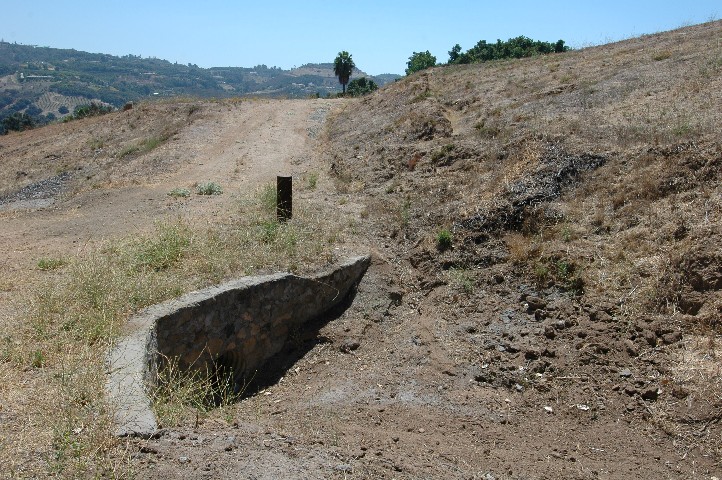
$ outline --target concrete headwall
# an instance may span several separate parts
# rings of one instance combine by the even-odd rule
[[[219,361],[233,368],[236,377],[249,376],[283,348],[291,333],[308,321],[324,313],[345,299],[351,289],[362,277],[369,264],[369,256],[364,256],[351,259],[332,269],[310,277],[300,277],[290,274],[279,274],[243,278],[223,285],[190,293],[180,298],[151,307],[132,319],[128,325],[129,334],[118,342],[109,355],[108,393],[115,408],[116,435],[151,435],[158,427],[144,388],[155,381],[155,374],[163,358],[178,358],[180,368],[204,368]]]

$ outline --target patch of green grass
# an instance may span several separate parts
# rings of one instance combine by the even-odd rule
[[[402,205],[400,211],[401,228],[405,228],[408,227],[411,217],[411,201],[407,198]]]
[[[156,271],[167,269],[182,259],[185,252],[189,246],[192,240],[192,235],[188,227],[180,223],[170,224],[160,224],[158,228],[158,235],[151,238],[145,239],[136,246],[135,258],[136,266],[141,269],[149,268]]]
[[[452,144],[448,144],[433,152],[430,159],[434,162],[436,162],[443,158],[448,156],[456,147]]]
[[[472,293],[474,289],[475,283],[474,279],[469,270],[462,268],[452,268],[448,270],[451,286],[456,289],[461,290],[468,294]]]
[[[190,190],[186,188],[178,187],[173,189],[166,195],[176,198],[182,198],[189,197],[191,194]]]
[[[436,246],[439,251],[446,251],[452,247],[452,233],[447,229],[443,229],[436,235]]]
[[[310,173],[307,178],[307,183],[309,191],[310,190],[315,190],[317,186],[318,176],[318,174],[314,172],[315,173]]]
[[[260,204],[264,212],[269,213],[275,213],[277,201],[277,194],[276,187],[271,184],[266,184],[262,189],[260,195]]]
[[[214,182],[207,182],[203,183],[196,184],[196,193],[199,195],[221,195],[223,192],[222,187],[218,183]]]
[[[68,263],[66,259],[60,258],[52,258],[44,257],[38,260],[37,265],[38,269],[45,271],[55,270],[64,266]]]
[[[164,138],[152,136],[152,137],[147,138],[134,145],[130,145],[122,149],[118,154],[118,158],[124,158],[131,155],[146,153],[156,148],[162,144],[167,138]]]

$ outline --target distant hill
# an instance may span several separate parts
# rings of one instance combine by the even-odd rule
[[[318,94],[322,97],[342,91],[333,72],[333,63],[307,64],[289,71],[260,64],[252,68],[236,67],[201,68],[193,64],[184,65],[159,59],[128,55],[120,57],[106,54],[89,53],[70,49],[61,49],[0,42],[0,119],[17,112],[27,113],[42,123],[68,114],[78,105],[96,101],[119,107],[126,102],[155,97],[188,96],[208,97],[251,96],[268,96],[300,98]],[[394,81],[399,75],[370,76],[356,69],[352,78],[367,76],[380,85]]]

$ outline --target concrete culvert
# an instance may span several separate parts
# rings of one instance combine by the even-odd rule
[[[109,353],[108,393],[115,410],[115,435],[152,436],[158,429],[157,421],[152,411],[147,389],[155,385],[166,362],[171,361],[181,370],[201,370],[209,373],[214,403],[219,404],[229,395],[241,395],[256,378],[260,369],[283,350],[292,332],[296,332],[341,304],[354,289],[368,267],[370,259],[367,255],[350,259],[329,270],[310,277],[301,277],[287,273],[243,278],[220,286],[208,288],[149,308],[129,321],[126,334]],[[263,375],[266,379],[273,376],[273,366]]]

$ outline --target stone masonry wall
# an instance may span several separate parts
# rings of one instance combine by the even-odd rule
[[[281,350],[294,330],[310,320],[326,312],[345,299],[355,284],[359,282],[370,262],[368,255],[350,259],[325,272],[309,277],[300,277],[290,274],[279,274],[244,278],[222,285],[190,293],[179,298],[150,307],[129,321],[127,325],[128,334],[119,340],[108,356],[108,375],[106,386],[111,403],[114,407],[115,434],[120,436],[131,435],[149,436],[155,433],[157,425],[146,391],[147,386],[154,383],[158,367],[164,358],[178,358],[181,368],[206,368],[221,360],[224,365],[233,367],[236,378],[251,375],[273,356]]]
[[[203,368],[220,360],[225,364],[232,367],[237,377],[250,376],[270,358],[282,349],[291,333],[309,320],[322,314],[344,299],[353,285],[361,276],[369,264],[365,256],[347,262],[340,268],[307,278],[284,274],[244,278],[221,286],[199,291],[185,298],[185,305],[158,319],[155,324],[155,330],[150,338],[150,352],[156,351],[163,357],[178,358],[180,368]],[[158,357],[150,359],[149,372],[154,373]]]

